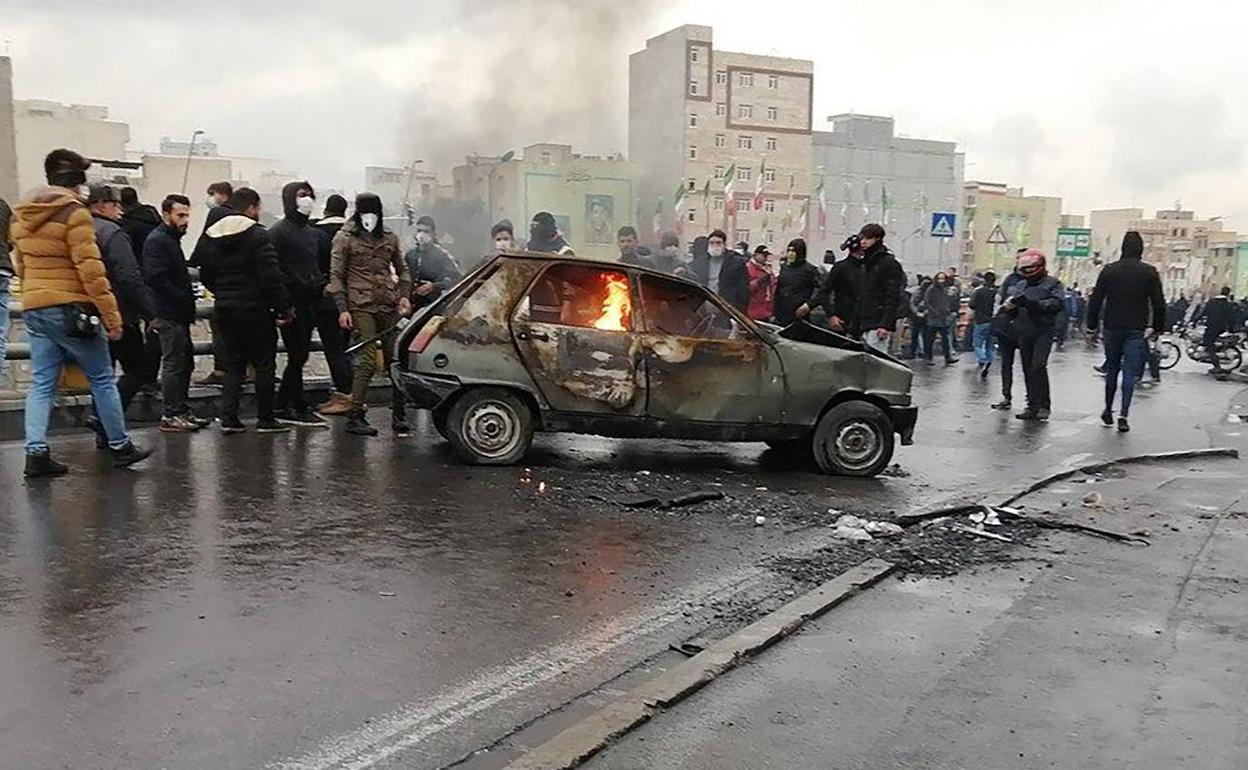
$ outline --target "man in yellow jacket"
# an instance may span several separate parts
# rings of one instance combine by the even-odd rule
[[[47,429],[57,385],[65,362],[75,362],[85,373],[116,467],[127,467],[147,458],[152,451],[139,449],[127,436],[123,411],[113,375],[108,341],[120,339],[124,325],[96,241],[90,213],[85,205],[86,175],[90,162],[72,150],[57,149],[44,158],[48,186],[34,189],[14,210],[10,234],[14,249],[14,266],[21,283],[23,315],[31,350],[32,382],[27,396],[25,417],[26,477],[31,478],[65,475],[68,467],[52,459],[47,442]]]

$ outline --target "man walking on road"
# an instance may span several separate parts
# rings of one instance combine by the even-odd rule
[[[411,314],[410,294],[412,281],[408,263],[403,256],[397,236],[384,227],[381,218],[383,207],[379,196],[362,192],[356,199],[354,215],[334,238],[328,291],[339,311],[339,324],[344,330],[353,331],[356,340],[363,341],[389,331],[381,340],[357,351],[351,398],[352,412],[346,431],[357,435],[376,436],[378,432],[366,420],[367,398],[372,378],[377,371],[379,356],[387,372],[391,363],[394,329],[401,317]],[[404,410],[404,393],[392,385],[392,428],[397,436],[409,433]]]
[[[1093,332],[1101,322],[1103,309],[1105,366],[1105,408],[1100,417],[1104,425],[1111,426],[1114,420],[1113,409],[1120,371],[1122,376],[1121,408],[1117,423],[1118,432],[1129,432],[1129,412],[1136,382],[1141,378],[1150,354],[1149,341],[1164,327],[1166,310],[1163,287],[1157,269],[1143,261],[1143,239],[1137,231],[1128,231],[1123,238],[1120,259],[1102,270],[1097,279],[1087,313],[1086,326]]]
[[[994,311],[997,291],[995,272],[988,271],[983,274],[983,283],[972,292],[970,306],[973,313],[973,323],[972,344],[979,367],[979,375],[982,380],[988,378],[993,356],[993,337],[991,331],[991,323]]]
[[[205,426],[208,422],[195,419],[188,405],[188,392],[194,363],[190,327],[196,321],[195,297],[186,260],[179,242],[187,231],[190,215],[190,202],[184,195],[170,194],[161,203],[163,224],[149,235],[145,243],[142,260],[143,276],[153,296],[155,313],[154,327],[159,335],[161,346],[161,372],[160,377],[163,407],[160,429],[165,432],[193,432]]]
[[[1002,411],[1012,411],[1012,389],[1014,374],[1014,364],[1018,347],[1018,341],[1011,319],[1011,315],[1004,307],[1004,301],[1013,291],[1015,284],[1024,280],[1019,270],[1019,261],[1027,249],[1019,249],[1016,254],[1016,265],[1014,271],[1004,278],[999,293],[1002,302],[992,320],[992,333],[996,338],[1000,360],[1000,373],[1003,399],[991,405],[992,409]]]
[[[316,326],[316,310],[327,282],[319,267],[319,256],[322,238],[310,224],[310,217],[315,207],[315,192],[307,181],[297,181],[286,184],[282,190],[284,218],[271,227],[268,234],[284,277],[287,292],[294,311],[290,322],[281,327],[281,337],[286,347],[286,362],[276,400],[276,418],[279,422],[304,427],[327,427],[327,422],[310,408],[305,396],[303,374],[310,352],[312,333]]]
[[[230,209],[229,203],[234,191],[232,184],[227,181],[213,182],[207,187],[205,204],[208,209],[205,225],[205,231],[223,218],[235,212]],[[219,331],[217,320],[215,314],[208,319],[213,345],[213,371],[196,382],[196,385],[218,387],[223,384],[228,355],[223,337]],[[199,268],[201,261],[201,247],[205,242],[205,236],[202,232],[190,258],[189,266]]]
[[[22,285],[23,315],[31,350],[32,381],[26,399],[25,426],[26,474],[27,478],[61,476],[69,469],[52,458],[47,442],[47,429],[57,385],[65,363],[73,361],[84,371],[116,465],[123,468],[146,459],[152,452],[136,447],[126,433],[124,415],[113,374],[107,341],[118,341],[124,332],[123,321],[110,286],[96,241],[91,218],[84,203],[86,174],[91,163],[76,152],[60,148],[49,153],[44,162],[48,186],[35,189],[14,211],[10,235],[15,248],[15,271]]]
[[[274,401],[277,331],[274,324],[286,324],[292,319],[291,303],[274,249],[264,228],[258,222],[261,210],[260,196],[253,189],[242,187],[233,193],[228,214],[206,230],[201,267],[203,281],[214,295],[218,329],[227,351],[221,424],[222,432],[230,435],[247,430],[239,418],[239,406],[242,381],[248,365],[254,367],[258,410],[257,433],[277,433],[290,431],[289,426],[275,421]]]
[[[351,370],[348,356],[345,352],[347,335],[338,325],[338,313],[332,299],[323,290],[314,310],[316,330],[322,344],[323,353],[331,375],[332,391],[328,400],[316,408],[318,413],[325,415],[341,415],[350,413]],[[346,222],[347,200],[339,194],[331,194],[326,201],[323,218],[317,221],[315,228],[319,237],[318,250],[318,266],[327,284],[331,265],[332,241]]]

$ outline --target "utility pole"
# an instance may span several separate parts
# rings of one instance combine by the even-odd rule
[[[186,194],[189,175],[189,171],[194,148],[198,137],[204,134],[204,130],[196,129],[193,133],[189,144],[184,171],[184,176],[180,192],[184,195]]]

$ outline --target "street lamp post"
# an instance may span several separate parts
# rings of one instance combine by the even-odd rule
[[[186,194],[189,177],[189,173],[194,147],[199,136],[204,134],[204,130],[196,129],[193,133],[188,147],[188,151],[184,171],[184,176],[180,192],[184,195]]]

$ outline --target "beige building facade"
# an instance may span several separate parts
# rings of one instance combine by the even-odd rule
[[[812,188],[812,121],[814,69],[812,61],[716,50],[710,26],[685,25],[648,40],[645,49],[630,55],[629,158],[638,165],[642,180],[637,209],[665,230],[678,230],[685,242],[716,227],[727,230],[730,240],[779,246],[799,233],[802,212],[809,204]],[[812,222],[815,212],[807,210],[806,222]],[[758,208],[754,206],[755,193],[761,191]],[[643,240],[655,237],[643,231]]]
[[[124,159],[131,132],[128,124],[110,119],[107,107],[98,105],[66,104],[44,100],[15,100],[13,114],[17,164],[18,189],[23,193],[45,183],[43,160],[49,151],[62,147],[72,149],[89,158],[111,160]]]
[[[1094,251],[1099,252],[1103,263],[1120,258],[1122,238],[1128,230],[1139,231],[1145,243],[1144,259],[1155,266],[1160,272],[1167,297],[1173,297],[1181,293],[1207,296],[1223,285],[1233,285],[1236,281],[1237,246],[1238,234],[1225,228],[1219,219],[1198,219],[1193,211],[1183,209],[1176,204],[1175,208],[1157,211],[1151,218],[1140,208],[1123,208],[1092,211],[1089,218]]]
[[[992,182],[969,181],[964,184],[963,237],[964,247],[961,271],[965,274],[991,269],[1000,276],[1013,270],[1015,253],[1022,248],[1038,248],[1051,258],[1055,258],[1058,230],[1062,223],[1061,198],[1046,196],[1027,196],[1023,189]]]

